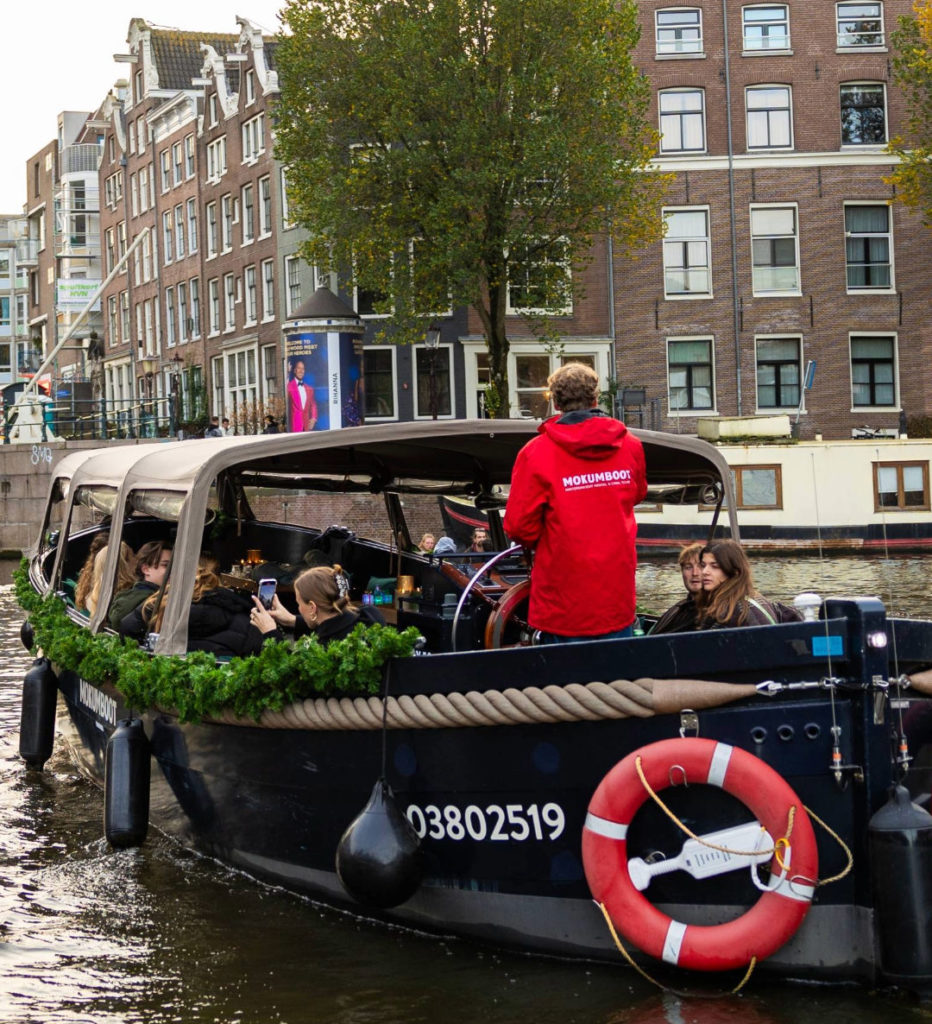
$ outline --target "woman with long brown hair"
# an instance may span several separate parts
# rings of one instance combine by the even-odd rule
[[[751,567],[743,548],[736,541],[722,540],[706,545],[702,550],[700,561],[703,591],[698,620],[698,629],[709,629],[771,624],[802,619],[796,610],[764,598],[755,588]]]

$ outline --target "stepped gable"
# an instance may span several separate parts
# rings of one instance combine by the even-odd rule
[[[151,26],[150,42],[155,66],[158,71],[159,89],[180,90],[190,90],[192,79],[200,77],[204,61],[203,45],[209,45],[221,56],[235,50],[239,39],[238,34],[223,34],[187,31],[165,27]]]

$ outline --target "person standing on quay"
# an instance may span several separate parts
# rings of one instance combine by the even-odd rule
[[[572,362],[556,370],[547,381],[555,408],[561,414],[541,423],[539,434],[520,450],[513,470],[504,528],[511,540],[534,550],[528,623],[542,632],[542,642],[553,643],[631,636],[635,617],[636,524],[633,509],[646,496],[646,469],[642,444],[621,423],[597,408],[600,381],[594,370],[582,364]]]

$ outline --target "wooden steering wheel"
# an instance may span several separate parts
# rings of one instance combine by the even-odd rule
[[[485,626],[484,635],[484,645],[486,649],[496,649],[512,646],[525,646],[530,644],[531,629],[527,621],[527,611],[531,582],[529,578],[510,587],[494,604]]]

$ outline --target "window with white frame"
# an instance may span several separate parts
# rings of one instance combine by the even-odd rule
[[[296,256],[286,256],[284,259],[286,315],[291,316],[300,305],[301,301],[300,274],[300,259]]]
[[[193,177],[195,172],[195,138],[193,133],[186,136],[184,140],[185,176],[188,180]]]
[[[667,339],[669,406],[670,412],[693,411],[705,411],[714,408],[714,392],[711,338],[689,338],[685,339]]]
[[[152,247],[151,243],[152,235],[147,233],[143,238],[141,245],[142,255],[142,269],[143,281],[148,281],[152,279]]]
[[[892,286],[892,243],[890,225],[890,208],[885,204],[852,204],[845,204],[846,265],[848,290],[890,290]]]
[[[756,52],[790,49],[789,14],[787,5],[759,5],[742,7],[743,47],[744,52]]]
[[[271,191],[270,176],[267,175],[259,179],[258,183],[259,193],[259,233],[261,237],[267,236],[271,233],[272,225],[272,214]]]
[[[226,157],[226,137],[221,137],[208,144],[206,149],[207,163],[207,179],[211,182],[219,181],[225,173],[227,168]]]
[[[791,90],[789,86],[779,85],[760,85],[746,88],[746,120],[748,149],[768,149],[791,148],[793,144],[792,121]]]
[[[275,313],[274,284],[274,260],[269,259],[262,262],[262,310],[263,320],[265,321],[274,319]]]
[[[175,255],[177,259],[183,258],[185,254],[185,219],[184,206],[180,204],[174,208]]]
[[[415,360],[415,418],[433,418],[435,411],[438,418],[448,418],[453,416],[452,393],[452,346],[442,344],[432,349],[423,345],[415,346],[414,352]]]
[[[688,209],[668,209],[663,212],[666,229],[663,244],[664,284],[665,297],[707,297],[711,295],[709,208]]]
[[[245,79],[246,104],[252,104],[255,100],[255,72],[251,69],[246,72]]]
[[[265,150],[264,125],[264,114],[259,114],[242,124],[242,141],[243,163],[253,163]]]
[[[172,215],[170,211],[167,211],[162,214],[163,234],[163,259],[165,264],[171,264],[174,252],[172,220]]]
[[[786,293],[797,294],[800,289],[797,219],[797,212],[794,206],[776,207],[751,207],[750,217],[752,252],[752,290],[755,295]]]
[[[703,50],[701,8],[670,8],[656,10],[655,15],[656,39],[656,54],[660,56],[670,56],[688,54],[701,54]]]
[[[130,309],[128,291],[120,291],[120,306],[121,339],[127,342],[130,338]]]
[[[120,339],[119,332],[118,303],[118,296],[108,296],[107,302],[108,324],[107,322],[109,339],[111,346],[117,344]]]
[[[175,293],[174,288],[170,287],[165,289],[165,310],[166,338],[167,344],[171,347],[175,345],[176,341],[175,326],[176,328],[175,315]]]
[[[255,347],[225,354],[226,370],[226,392],[230,407],[234,410],[241,406],[251,410],[258,400],[257,375],[257,361]]]
[[[224,307],[225,331],[228,332],[235,330],[236,279],[234,274],[226,274],[224,277]]]
[[[209,259],[217,255],[218,249],[218,233],[217,210],[216,201],[208,203],[205,209],[206,215],[206,226],[207,258]]]
[[[704,89],[679,89],[661,90],[659,97],[660,130],[661,134],[660,149],[661,154],[705,152]]]
[[[244,322],[249,325],[254,325],[258,319],[258,294],[256,270],[256,266],[247,266],[244,270],[243,276],[244,296]]]
[[[191,337],[195,339],[200,337],[201,333],[200,326],[200,311],[199,282],[199,278],[192,278],[189,283],[190,303],[191,333]]]
[[[208,122],[211,127],[218,125],[218,102],[216,93],[212,93],[208,98]]]
[[[221,197],[221,243],[223,252],[229,252],[232,248],[233,206],[233,200],[231,194],[227,193]]]
[[[243,186],[241,192],[241,202],[242,208],[241,223],[242,245],[248,244],[255,239],[255,211],[254,188],[251,182]]]
[[[852,335],[850,339],[852,391],[852,403],[854,407],[894,407],[896,403],[896,378],[895,374],[896,338],[891,335]]]
[[[186,203],[188,246],[189,253],[193,254],[198,251],[197,203],[195,198],[189,198]]]
[[[173,184],[176,185],[180,184],[184,178],[184,167],[183,142],[177,142],[172,145],[172,156]]]
[[[135,172],[130,174],[130,207],[133,217],[138,216],[139,210],[138,187],[137,177]]]
[[[885,39],[883,25],[883,4],[879,2],[861,3],[836,3],[837,41],[838,48],[850,48],[881,47],[885,45]]]
[[[120,221],[117,226],[118,256],[121,260],[126,254],[127,250],[126,227],[125,221]]]
[[[287,229],[294,227],[294,223],[290,221],[289,210],[288,187],[287,177],[285,168],[282,168],[280,174],[280,188],[282,211],[282,228]]]
[[[394,346],[383,345],[365,347],[363,353],[364,403],[365,420],[382,420],[395,419],[397,415],[396,382],[395,360],[396,350]]]
[[[885,89],[883,83],[850,83],[840,85],[841,140],[843,146],[883,146],[887,140]]]
[[[758,337],[756,341],[757,402],[759,409],[799,408],[801,371],[800,355],[801,343],[798,337]]]
[[[208,301],[209,323],[209,331],[210,335],[218,334],[220,330],[220,308],[219,285],[219,279],[214,278],[209,280],[208,285]]]
[[[508,281],[506,314],[547,313],[551,315],[571,315],[573,310],[571,269],[569,262],[568,247],[564,239],[539,249],[533,241],[512,249],[509,255]]]
[[[189,315],[187,285],[185,282],[181,282],[177,285],[178,305],[178,337],[181,342],[188,340],[189,333],[188,317]]]
[[[161,191],[164,193],[168,191],[171,186],[171,178],[170,151],[166,148],[160,152],[160,179]]]
[[[149,174],[147,166],[139,169],[139,202],[140,212],[145,212],[152,205],[150,191]]]
[[[108,274],[112,271],[116,263],[115,233],[112,227],[105,230],[105,243],[106,265],[106,270]]]

